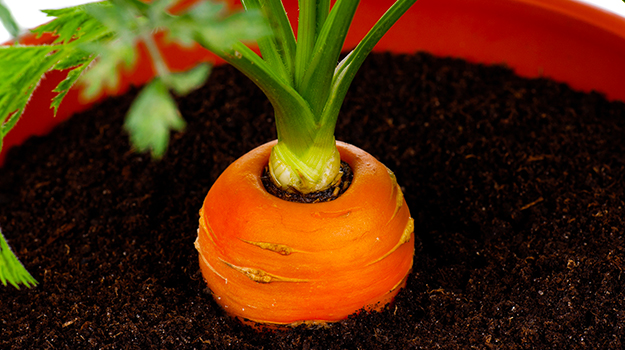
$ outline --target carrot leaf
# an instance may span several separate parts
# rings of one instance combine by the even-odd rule
[[[255,10],[243,12],[235,12],[226,16],[225,12],[220,10],[221,6],[211,2],[201,2],[190,10],[187,14],[181,17],[179,22],[173,23],[169,26],[171,32],[174,39],[178,39],[183,38],[181,27],[186,31],[186,39],[196,41],[198,35],[216,51],[221,51],[229,49],[235,44],[239,42],[248,42],[253,41],[270,34],[269,28],[266,26],[265,21],[260,12]]]
[[[97,62],[84,73],[81,82],[86,86],[82,92],[84,97],[88,99],[92,99],[98,96],[105,89],[115,90],[119,84],[120,78],[120,67],[129,68],[133,66],[136,60],[136,52],[133,46],[125,44],[121,41],[112,41],[105,44],[97,43],[90,43],[84,46],[86,50],[91,51],[93,55],[98,57]]]
[[[0,47],[0,87],[0,121],[2,124],[0,128],[0,141],[11,130],[21,115],[31,95],[35,89],[39,81],[48,70],[55,64],[59,54],[53,46],[46,46],[28,47],[15,45],[13,46],[4,46]]]
[[[53,68],[55,70],[69,70],[67,77],[57,85],[57,87],[52,91],[58,93],[53,99],[51,105],[54,110],[55,116],[57,112],[60,104],[71,88],[75,85],[82,75],[82,74],[89,66],[91,62],[95,59],[95,55],[86,53],[83,55],[76,55],[68,57],[58,62]]]
[[[47,10],[41,11],[49,17],[55,17],[55,19],[32,30],[39,37],[45,33],[52,33],[56,35],[55,43],[68,43],[73,40],[87,37],[86,39],[91,40],[91,38],[105,34],[110,34],[106,28],[89,13],[89,9],[108,8],[112,5],[106,1],[104,2],[90,3],[61,9]]]
[[[168,76],[167,84],[177,95],[181,96],[185,95],[203,85],[210,73],[211,67],[209,64],[203,63],[196,66],[192,69],[186,72],[174,73]]]
[[[161,79],[155,79],[142,89],[128,112],[124,126],[125,130],[129,133],[131,141],[135,148],[141,152],[150,151],[154,158],[159,158],[163,156],[167,147],[170,131],[173,130],[179,131],[183,129],[185,125],[184,121],[181,117],[174,100],[170,94],[166,86]]]
[[[19,27],[11,13],[2,0],[0,0],[0,21],[2,24],[12,37],[17,37],[19,34]]]
[[[52,99],[51,106],[56,112],[70,89],[77,83],[84,83],[83,95],[88,98],[96,98],[104,89],[115,88],[119,83],[120,69],[131,66],[136,62],[138,44],[143,43],[147,47],[157,78],[143,88],[129,110],[124,126],[135,149],[139,151],[150,151],[155,158],[162,157],[167,147],[171,131],[183,130],[185,124],[168,89],[179,95],[186,94],[204,83],[210,71],[210,65],[202,64],[187,72],[170,72],[152,35],[158,31],[165,31],[166,38],[190,46],[200,34],[205,42],[222,51],[243,41],[254,40],[260,36],[270,34],[259,11],[242,12],[232,15],[225,11],[223,5],[207,1],[201,2],[186,13],[175,16],[166,11],[176,0],[154,0],[148,3],[137,0],[112,0],[55,10],[44,10],[47,15],[56,19],[33,30],[39,37],[48,32],[56,36],[52,44],[37,46],[16,45],[0,47],[0,141],[0,151],[4,136],[15,126],[25,109],[30,97],[47,72],[53,70],[68,71],[67,77],[58,84],[54,90],[58,94]],[[29,286],[36,283],[14,257],[3,237],[0,237],[0,279],[4,285],[8,282],[17,287],[20,282]],[[0,16],[5,24],[11,25],[5,6],[0,6]]]
[[[22,284],[29,288],[37,285],[37,281],[32,276],[24,267],[10,248],[0,229],[0,281],[6,287],[7,282],[15,287],[15,288],[20,289],[20,284]]]

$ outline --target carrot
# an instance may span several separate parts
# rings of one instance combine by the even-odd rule
[[[345,318],[361,309],[378,310],[390,302],[404,284],[411,268],[414,250],[413,239],[413,222],[399,186],[392,173],[372,156],[354,146],[337,142],[341,158],[351,166],[354,174],[353,182],[347,191],[334,201],[310,204],[288,202],[266,193],[260,178],[275,141],[256,148],[232,164],[217,180],[207,195],[200,213],[200,222],[196,244],[202,273],[217,302],[230,315],[259,323],[290,324],[306,321],[319,322],[334,322]]]

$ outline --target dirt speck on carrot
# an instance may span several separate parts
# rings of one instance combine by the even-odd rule
[[[278,253],[282,255],[290,255],[293,251],[293,249],[287,245],[274,243],[264,242],[256,242],[252,241],[242,240],[243,242],[259,247],[259,248],[271,251]]]
[[[221,259],[220,259],[223,263],[237,271],[243,274],[250,279],[256,282],[260,283],[283,282],[292,282],[296,283],[303,282],[308,282],[304,279],[299,279],[279,276],[272,274],[260,269],[254,268],[237,266]]]

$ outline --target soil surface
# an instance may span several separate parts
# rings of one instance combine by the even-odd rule
[[[217,177],[231,162],[253,148],[275,138],[271,106],[255,86],[229,66],[215,69],[207,86],[178,101],[188,125],[185,132],[173,134],[168,153],[160,162],[131,151],[121,125],[134,94],[108,100],[92,111],[78,115],[46,137],[32,139],[12,151],[0,175],[0,224],[10,244],[40,284],[32,290],[0,287],[0,349],[410,349],[622,349],[625,344],[625,202],[625,104],[607,101],[597,93],[584,94],[545,79],[523,80],[504,67],[488,67],[430,55],[402,56],[376,54],[367,60],[348,94],[335,136],[372,153],[396,173],[415,221],[416,249],[413,272],[394,305],[379,313],[362,313],[326,328],[258,332],[226,316],[213,302],[200,274],[194,243],[202,200]]]

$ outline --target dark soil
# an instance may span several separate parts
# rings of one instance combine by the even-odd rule
[[[159,163],[130,150],[120,125],[133,94],[104,102],[97,110],[78,115],[45,138],[32,139],[12,152],[0,177],[0,224],[13,248],[40,284],[32,290],[0,287],[0,348],[5,349],[201,349],[587,349],[621,349],[625,344],[625,209],[625,104],[608,102],[597,93],[584,94],[545,79],[529,80],[516,77],[506,68],[475,65],[458,60],[436,58],[425,54],[396,57],[384,53],[370,58],[355,80],[340,117],[336,138],[362,147],[395,171],[415,220],[416,248],[413,272],[393,306],[380,313],[361,314],[325,328],[259,333],[225,316],[212,300],[200,274],[194,245],[201,202],[215,179],[231,162],[254,147],[275,138],[271,107],[257,88],[228,66],[216,69],[206,87],[178,101],[188,125],[185,133],[174,134],[167,154]]]

